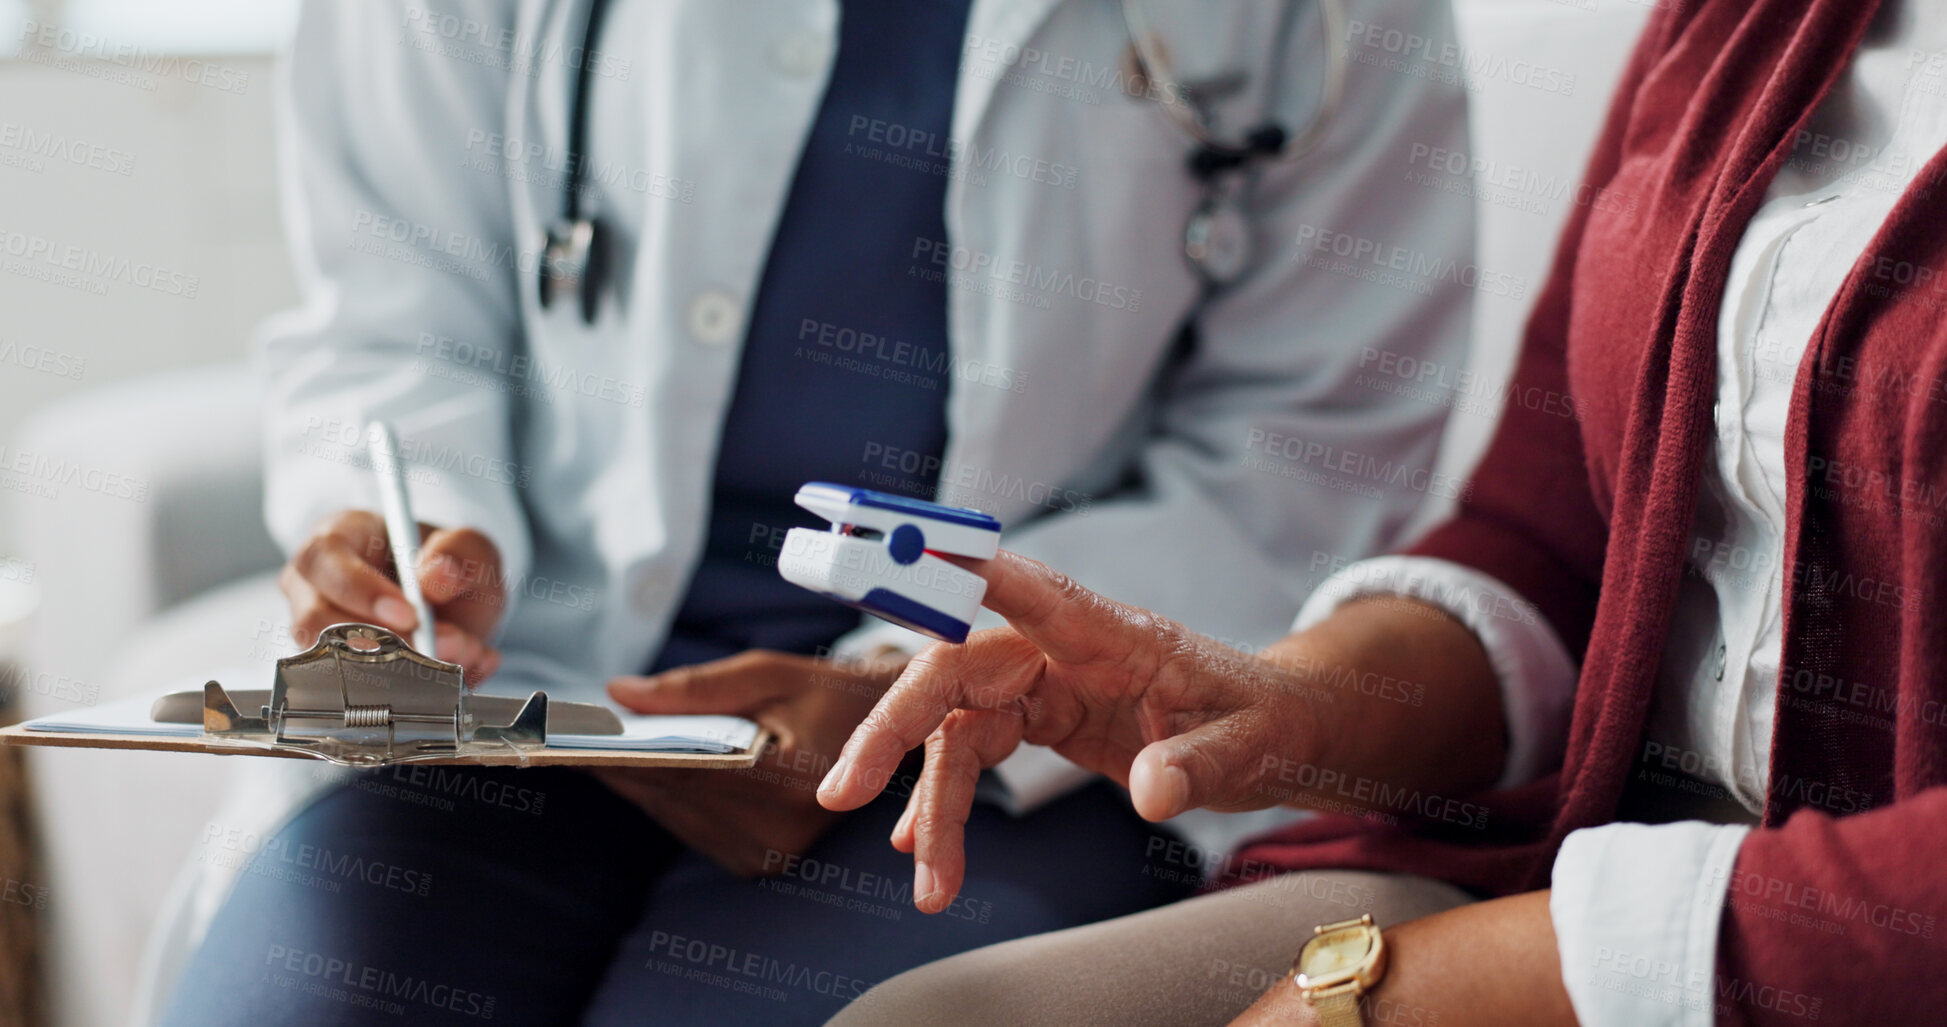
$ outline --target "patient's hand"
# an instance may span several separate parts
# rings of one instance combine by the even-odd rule
[[[343,622],[373,623],[408,637],[419,621],[397,582],[383,519],[375,512],[347,509],[327,519],[282,570],[278,583],[292,606],[294,640],[305,647],[314,643],[321,629]],[[463,665],[470,685],[488,677],[499,667],[500,655],[488,644],[506,605],[505,587],[497,547],[483,534],[471,528],[446,529],[420,524],[421,546],[418,570],[422,592],[436,615],[436,657]]]
[[[852,738],[818,795],[829,809],[853,809],[877,795],[909,749],[926,744],[925,769],[894,835],[894,845],[915,855],[915,904],[924,912],[943,910],[964,879],[962,836],[980,770],[1005,758],[1023,741],[1051,746],[1070,760],[1129,785],[1138,813],[1158,821],[1201,806],[1232,810],[1263,808],[1287,798],[1259,788],[1267,757],[1311,759],[1317,734],[1302,675],[1218,644],[1150,612],[1106,600],[1037,562],[1004,551],[986,563],[964,561],[989,580],[985,604],[1008,619],[1012,627],[980,632],[960,646],[934,645],[918,655]]]
[[[771,731],[775,739],[753,768],[741,771],[597,769],[594,773],[691,847],[736,874],[754,876],[781,873],[787,857],[800,856],[839,816],[818,805],[814,791],[845,740],[904,666],[904,658],[841,663],[782,653],[756,650],[707,664],[675,669],[652,677],[620,677],[609,682],[610,695],[624,707],[645,714],[734,714],[754,719]]]

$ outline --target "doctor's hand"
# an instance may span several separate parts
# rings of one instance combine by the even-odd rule
[[[693,849],[741,877],[782,873],[787,857],[801,856],[840,816],[819,806],[814,791],[842,744],[904,667],[904,654],[880,660],[837,662],[771,651],[754,650],[709,663],[675,669],[650,677],[619,677],[608,682],[611,697],[626,708],[643,714],[728,714],[751,718],[772,731],[773,741],[752,768],[737,771],[597,768],[594,773]]]
[[[292,636],[299,646],[311,646],[322,629],[344,621],[377,624],[409,638],[419,620],[397,582],[383,517],[371,511],[345,510],[328,518],[282,569],[278,583],[292,606]],[[436,615],[436,657],[463,665],[469,686],[493,675],[501,658],[489,643],[507,602],[498,549],[482,532],[469,528],[448,529],[422,524],[418,571],[422,592]]]
[[[964,879],[963,831],[981,769],[997,764],[1023,742],[1047,745],[1081,766],[1127,784],[1138,814],[1157,822],[1200,807],[1234,812],[1282,804],[1346,807],[1379,790],[1364,788],[1350,797],[1330,783],[1365,778],[1403,786],[1434,782],[1460,795],[1493,781],[1502,753],[1498,686],[1479,644],[1464,626],[1427,606],[1375,601],[1349,603],[1325,623],[1252,657],[1150,612],[1104,599],[1039,563],[1002,550],[992,561],[955,560],[988,580],[984,604],[1006,618],[1011,626],[978,633],[960,646],[935,645],[919,653],[849,741],[818,795],[830,810],[853,810],[878,794],[907,751],[924,743],[926,762],[892,842],[915,857],[915,906],[928,913],[944,909]],[[1429,685],[1416,706],[1373,698],[1345,681],[1427,682],[1437,677],[1454,682],[1452,691]],[[1450,731],[1463,753],[1439,738]]]

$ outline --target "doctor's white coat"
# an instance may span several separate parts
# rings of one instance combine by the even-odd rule
[[[304,306],[269,325],[259,350],[268,385],[268,520],[279,542],[293,548],[330,512],[377,505],[359,431],[373,417],[399,427],[420,520],[481,528],[500,546],[511,603],[503,623],[504,687],[543,685],[562,698],[597,699],[606,677],[639,670],[656,654],[702,548],[720,423],[732,395],[745,319],[835,52],[838,0],[616,0],[595,53],[581,53],[582,0],[335,0],[307,3],[287,69],[284,165]],[[1444,2],[1348,0],[1349,38],[1328,41],[1312,0],[1301,0],[1281,41],[1275,0],[1149,0],[1150,16],[1185,81],[1244,77],[1217,105],[1232,133],[1272,109],[1296,127],[1316,110],[1331,44],[1349,53],[1344,103],[1312,157],[1266,168],[1248,197],[1257,253],[1249,276],[1202,309],[1194,355],[1160,382],[1172,338],[1200,296],[1183,251],[1184,224],[1201,197],[1183,162],[1191,145],[1160,104],[1181,101],[1129,74],[1121,9],[1109,0],[973,0],[949,140],[922,138],[897,125],[853,123],[857,155],[947,176],[946,240],[915,239],[911,272],[947,280],[951,366],[918,367],[843,330],[806,329],[803,360],[846,359],[863,373],[948,378],[948,436],[939,497],[999,516],[1010,548],[1051,562],[1089,587],[1247,646],[1274,640],[1330,567],[1393,544],[1415,508],[1459,489],[1431,473],[1446,407],[1399,368],[1462,368],[1473,289],[1507,287],[1474,271],[1472,200],[1427,186],[1415,163],[1430,150],[1466,150],[1464,86],[1436,56],[1453,32]],[[614,258],[596,323],[536,302],[535,271],[543,227],[561,217],[571,88],[580,62],[591,61],[589,203],[610,232]],[[1023,752],[1002,775],[1020,803],[1056,794],[1074,770],[1045,752]],[[866,450],[850,483],[869,487],[912,474],[920,455]],[[848,644],[915,639],[883,624],[863,626]],[[224,892],[214,880],[193,904],[205,916]]]

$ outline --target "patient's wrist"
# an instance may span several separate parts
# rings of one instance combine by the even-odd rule
[[[1404,597],[1370,597],[1346,603],[1321,622],[1270,647],[1261,655],[1275,665],[1292,703],[1305,705],[1318,729],[1316,740],[1294,739],[1295,747],[1309,747],[1313,777],[1335,804],[1361,804],[1363,794],[1422,790],[1457,798],[1484,789],[1499,777],[1508,749],[1499,686],[1482,645],[1470,629],[1438,608]],[[1339,781],[1356,782],[1348,796]]]

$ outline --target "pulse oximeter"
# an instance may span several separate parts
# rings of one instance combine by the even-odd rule
[[[794,528],[787,533],[777,564],[780,575],[789,582],[923,634],[953,643],[965,641],[986,589],[986,580],[935,555],[942,554],[988,559],[997,554],[1002,524],[989,514],[858,488],[817,482],[805,484],[796,494],[795,503],[832,523],[830,529]]]

